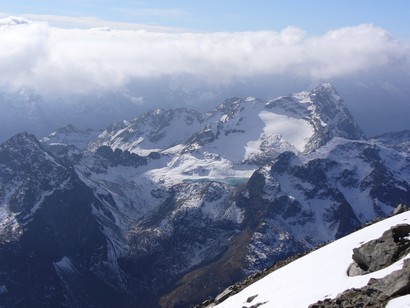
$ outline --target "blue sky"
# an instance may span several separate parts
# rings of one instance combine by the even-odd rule
[[[68,16],[77,18],[86,17],[93,17],[101,20],[117,22],[142,24],[180,28],[187,31],[211,32],[220,31],[242,31],[269,30],[278,31],[290,25],[301,28],[311,35],[320,35],[329,30],[366,23],[370,23],[383,28],[389,32],[395,37],[408,39],[410,35],[410,19],[408,15],[410,11],[410,1],[406,0],[336,0],[289,0],[285,1],[263,0],[244,1],[238,0],[212,0],[202,1],[182,0],[172,1],[160,0],[148,1],[124,0],[120,1],[106,0],[20,0],[18,1],[4,1],[0,7],[0,12],[3,16],[8,15],[45,15]],[[55,17],[50,24],[57,25],[64,25],[64,19],[60,22]]]

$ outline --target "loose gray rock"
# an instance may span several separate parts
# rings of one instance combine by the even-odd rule
[[[226,289],[220,294],[216,297],[214,303],[217,304],[222,302],[228,298],[232,295],[234,294],[234,289],[233,291],[232,287],[229,287]]]
[[[366,272],[362,269],[359,266],[356,262],[353,262],[349,267],[347,271],[348,276],[352,277],[357,276],[364,275]]]
[[[410,225],[406,224],[399,224],[384,232],[380,238],[368,242],[357,248],[354,248],[352,257],[358,266],[364,273],[368,273],[376,271],[386,267],[395,262],[410,252],[410,240],[406,238],[410,232]],[[349,275],[354,275],[353,269],[355,271],[357,270],[355,266],[351,266],[349,271]]]
[[[408,207],[407,206],[403,204],[399,204],[393,211],[393,215],[397,215],[405,212],[408,211]]]
[[[249,297],[248,297],[247,301],[245,302],[250,303],[259,295],[257,294]]]
[[[391,298],[397,296],[405,295],[410,293],[410,259],[404,260],[402,269],[395,271],[381,279],[370,279],[367,285],[369,289],[375,289],[380,291],[388,297]]]

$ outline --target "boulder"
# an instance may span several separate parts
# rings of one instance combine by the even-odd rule
[[[403,204],[399,204],[393,211],[393,215],[397,215],[405,212],[408,211],[408,207],[407,206]]]
[[[250,303],[259,295],[257,294],[255,295],[254,295],[250,297],[248,297],[247,301],[245,302]]]
[[[380,238],[368,242],[357,248],[354,248],[352,258],[364,273],[374,272],[390,265],[401,258],[405,255],[410,252],[410,241],[407,237],[410,232],[410,225],[406,224],[399,224],[384,232]],[[353,274],[353,270],[356,271],[355,266],[350,266],[349,275]]]
[[[402,269],[395,271],[381,279],[370,279],[367,285],[368,289],[375,289],[380,291],[388,297],[391,298],[397,296],[405,295],[410,293],[410,259],[404,260]]]
[[[222,302],[228,298],[232,295],[235,294],[235,290],[231,286],[226,289],[216,297],[214,303],[218,304]]]

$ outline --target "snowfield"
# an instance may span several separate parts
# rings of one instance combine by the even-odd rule
[[[340,239],[305,256],[272,273],[216,306],[219,307],[250,307],[258,303],[265,303],[260,307],[290,307],[294,308],[301,307],[305,308],[319,300],[336,297],[340,293],[351,288],[359,288],[365,286],[370,278],[381,278],[394,271],[402,268],[403,262],[408,256],[386,268],[366,275],[351,277],[347,276],[347,270],[352,261],[352,249],[364,243],[379,237],[392,226],[402,223],[410,223],[410,211],[379,222]],[[410,307],[410,296],[405,296],[390,301],[387,308]],[[247,303],[247,298],[258,295],[251,303]]]
[[[309,139],[315,132],[312,126],[305,120],[283,115],[273,113],[273,112],[262,111],[259,116],[263,121],[265,123],[264,132],[266,135],[270,135],[279,134],[299,151],[303,152],[306,146]]]

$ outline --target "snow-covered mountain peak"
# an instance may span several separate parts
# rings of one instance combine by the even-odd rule
[[[338,96],[337,92],[334,86],[329,82],[326,82],[319,85],[315,88],[314,88],[312,92],[314,93],[317,92],[326,92],[329,94],[336,96]]]
[[[341,137],[349,139],[363,139],[364,135],[353,118],[343,101],[331,84],[327,83],[319,86],[309,92],[305,91],[284,96],[278,98],[267,102],[266,107],[273,112],[297,118],[304,119],[309,122],[314,131],[304,149],[305,152],[309,152],[325,144],[334,137]]]
[[[76,133],[80,132],[80,130],[72,125],[70,124],[69,124],[65,126],[57,129],[56,132],[57,133]]]
[[[64,189],[72,174],[67,168],[59,163],[54,156],[45,150],[34,136],[27,133],[21,133],[8,140],[0,146],[0,216],[9,217],[12,226],[28,223],[46,197],[53,193],[55,190]]]
[[[324,84],[315,88],[310,92],[309,96],[316,108],[318,112],[325,112],[325,116],[329,117],[329,119],[333,119],[336,114],[339,113],[344,116],[352,117],[350,113],[344,103],[342,99],[337,93],[331,84]]]
[[[40,140],[43,143],[50,145],[72,145],[80,149],[85,149],[91,141],[94,141],[101,132],[96,130],[89,129],[85,130],[81,130],[77,128],[70,124],[56,130]]]
[[[147,112],[133,120],[114,123],[98,136],[98,138],[87,147],[92,153],[102,146],[110,146],[113,150],[118,149],[144,156],[154,152],[167,156],[167,160],[171,165],[150,171],[153,178],[167,178],[172,184],[177,179],[193,180],[214,175],[222,175],[230,177],[243,177],[243,174],[250,174],[259,166],[272,160],[279,154],[286,151],[297,153],[308,153],[325,144],[334,137],[341,137],[351,139],[358,139],[362,137],[362,133],[355,123],[342,100],[330,84],[324,84],[309,92],[305,91],[267,101],[251,97],[231,97],[206,113],[201,113],[183,108],[166,110],[158,109]],[[206,159],[205,154],[220,158],[218,161]],[[171,163],[174,157],[179,162],[178,167]],[[192,163],[201,167],[201,171],[191,167]],[[191,170],[187,178],[187,173],[181,173],[184,168]]]
[[[147,112],[131,121],[118,123],[112,125],[100,135],[98,139],[89,148],[95,150],[98,146],[105,145],[112,147],[114,149],[118,148],[143,155],[147,155],[154,151],[160,151],[182,143],[190,137],[193,131],[199,130],[202,126],[203,119],[201,114],[197,112],[183,108],[176,109],[158,109]]]
[[[233,97],[228,99],[227,99],[216,107],[205,114],[207,125],[208,127],[213,126],[221,128],[221,122],[228,122],[234,120],[228,125],[233,125],[240,126],[240,122],[244,117],[248,117],[252,116],[264,109],[265,101],[252,97]]]
[[[25,132],[14,136],[2,144],[0,146],[0,165],[8,167],[4,171],[10,172],[11,170],[18,171],[25,171],[29,170],[34,173],[39,171],[47,165],[51,168],[57,168],[62,170],[66,170],[49,152],[44,149],[39,141],[32,135]]]
[[[27,159],[31,156],[43,151],[39,142],[35,137],[35,136],[30,134],[26,132],[23,132],[12,137],[2,144],[0,146],[0,152],[2,155],[3,159],[8,156],[10,160],[17,161],[23,161]]]

